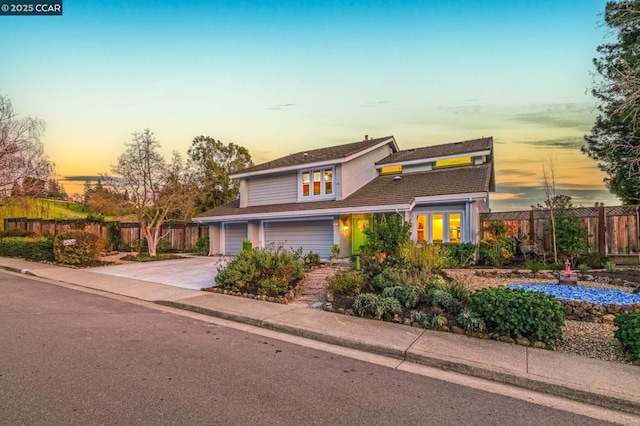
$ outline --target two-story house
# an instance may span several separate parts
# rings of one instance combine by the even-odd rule
[[[357,253],[367,237],[363,231],[376,213],[397,213],[412,224],[412,236],[416,241],[437,242],[477,242],[479,237],[479,213],[489,209],[489,193],[494,191],[493,152],[493,138],[485,138],[400,151],[393,136],[374,139],[366,137],[362,141],[318,149],[303,151],[248,168],[230,177],[240,180],[240,198],[194,217],[194,222],[209,224],[210,254],[236,255],[241,249],[243,239],[249,239],[255,247],[264,247],[272,244],[315,252],[329,259],[331,245],[339,244],[341,258]]]

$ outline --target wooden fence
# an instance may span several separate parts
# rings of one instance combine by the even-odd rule
[[[122,240],[123,247],[137,246],[139,240],[146,247],[146,242],[139,223],[135,222],[87,222],[83,220],[53,220],[18,218],[4,218],[4,225],[5,231],[15,228],[38,235],[54,235],[72,229],[81,229],[96,234],[106,243],[107,239],[107,230],[110,223],[117,223]],[[208,238],[208,226],[194,223],[168,222],[163,225],[161,240],[166,241],[170,250],[181,252],[190,252],[194,250],[196,242],[200,237]]]
[[[571,213],[579,217],[588,230],[588,244],[595,250],[605,255],[623,258],[634,256],[640,258],[639,246],[640,232],[640,206],[635,205],[631,206],[601,207],[582,207],[569,209]],[[533,210],[484,213],[480,215],[481,229],[485,229],[491,222],[499,222],[510,227],[518,238],[542,244],[547,250],[551,249],[550,237],[544,233],[545,224],[550,220],[549,211]]]

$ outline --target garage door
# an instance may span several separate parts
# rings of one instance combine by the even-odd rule
[[[224,225],[225,237],[225,255],[236,255],[241,252],[242,247],[242,243],[243,239],[247,238],[247,223],[227,223]]]
[[[302,247],[305,255],[309,250],[319,254],[322,258],[327,259],[331,257],[330,248],[333,243],[333,220],[312,220],[308,221],[276,222],[265,222],[265,239],[267,244],[272,244],[281,245],[286,248],[291,248],[295,249]]]

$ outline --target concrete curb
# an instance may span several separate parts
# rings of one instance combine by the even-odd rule
[[[262,320],[236,314],[223,312],[210,309],[172,301],[161,300],[152,302],[161,305],[194,312],[210,316],[255,326],[262,327]]]
[[[27,275],[37,277],[39,276],[35,274],[28,269],[22,269],[8,266],[4,266],[0,265],[0,269],[3,269],[8,271]]]
[[[416,354],[407,351],[405,360],[433,367],[447,371],[451,371],[518,387],[573,400],[633,414],[640,415],[640,404],[611,395],[605,395],[587,390],[535,379],[512,373],[498,371],[475,365]]]

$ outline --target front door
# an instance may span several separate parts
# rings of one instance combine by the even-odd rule
[[[353,249],[353,254],[360,254],[360,249],[366,242],[367,238],[364,230],[370,226],[371,220],[370,218],[353,218],[353,231],[352,235]]]

